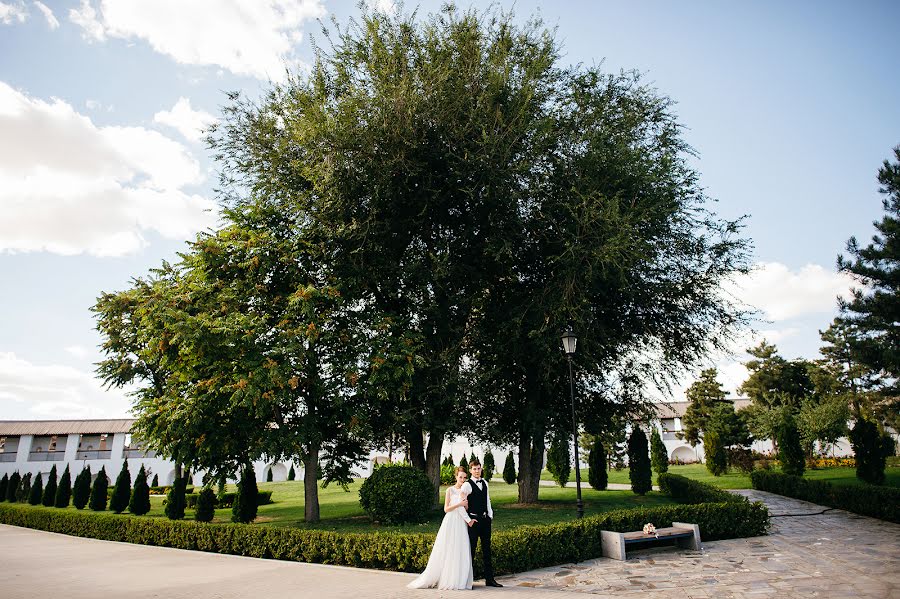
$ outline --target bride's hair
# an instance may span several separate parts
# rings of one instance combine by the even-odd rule
[[[454,476],[460,472],[462,472],[466,474],[469,474],[463,466],[457,466],[454,472]]]

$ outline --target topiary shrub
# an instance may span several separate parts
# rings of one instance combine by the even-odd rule
[[[273,470],[270,468],[269,467],[266,478],[266,482],[273,482]]]
[[[9,482],[9,476],[5,473],[1,479],[0,477],[0,502],[5,501]]]
[[[147,483],[147,477],[144,465],[142,465],[135,480],[128,506],[130,512],[135,515],[143,515],[149,512],[151,508],[149,494],[150,489]]]
[[[468,462],[466,457],[464,453],[463,454],[458,465],[459,466],[465,469],[466,473],[470,472],[469,471]]]
[[[794,416],[790,412],[785,411],[777,428],[776,433],[778,448],[778,457],[783,472],[790,475],[801,476],[805,470],[805,455],[801,444],[801,440]]]
[[[18,490],[16,498],[16,501],[22,503],[26,502],[29,498],[32,484],[32,473],[29,472],[24,475]]]
[[[667,472],[668,468],[668,453],[659,433],[658,429],[654,426],[652,429],[650,444],[650,453],[652,470],[658,474]]]
[[[81,472],[76,478],[73,488],[72,502],[76,509],[83,509],[87,506],[90,496],[91,487],[90,486],[91,473],[90,466],[85,466]]]
[[[29,492],[28,503],[31,505],[38,505],[42,502],[43,492],[42,473],[39,472]]]
[[[171,488],[167,493],[165,509],[165,513],[168,519],[173,520],[180,520],[184,518],[185,514],[186,501],[185,497],[187,482],[187,477],[176,477]]]
[[[200,492],[197,501],[195,515],[195,520],[202,522],[210,522],[213,518],[215,514],[216,497],[212,487],[204,487]]]
[[[485,453],[483,467],[483,478],[489,481],[492,479],[495,469],[495,460],[492,452],[489,447]]]
[[[110,510],[116,513],[120,513],[127,508],[130,500],[131,490],[131,476],[128,467],[127,458],[123,463],[122,469],[117,477],[116,483],[109,503]]]
[[[596,490],[605,490],[608,485],[608,475],[606,467],[606,462],[607,458],[605,449],[598,434],[594,439],[588,457],[588,465],[589,469],[588,476],[588,481],[592,488]]]
[[[646,435],[639,427],[635,427],[628,440],[629,476],[633,493],[640,495],[644,495],[652,489],[652,472],[648,449],[648,445]]]
[[[517,478],[516,473],[516,469],[512,450],[509,451],[506,458],[503,473],[503,478],[506,483],[510,485],[514,484]]]
[[[288,475],[287,480],[292,481],[296,480],[296,474],[294,466],[292,464],[289,471]]]
[[[856,476],[861,480],[870,484],[879,485],[884,483],[886,459],[882,439],[875,424],[863,418],[859,418],[850,433],[850,438],[856,458]]]
[[[258,489],[255,477],[255,472],[251,464],[247,464],[242,471],[241,478],[238,483],[237,494],[232,506],[232,514],[231,521],[240,523],[249,523],[256,519],[258,508]]]
[[[89,508],[94,511],[105,511],[107,508],[109,480],[105,471],[105,467],[101,467],[100,471],[97,475],[91,489],[89,503]]]
[[[568,440],[566,435],[562,433],[557,433],[553,439],[547,454],[547,468],[553,477],[558,486],[565,487],[569,479],[571,472],[570,453],[568,447]]]
[[[150,487],[158,487],[159,485],[158,478],[158,474],[154,474]]]
[[[726,473],[728,465],[727,460],[727,453],[721,437],[717,431],[709,430],[705,432],[703,439],[705,462],[706,467],[709,472],[715,476],[720,476]]]
[[[21,477],[18,471],[15,471],[10,477],[7,488],[6,493],[6,500],[11,503],[16,501],[17,494],[19,486],[21,482]]]
[[[363,483],[359,492],[361,506],[368,516],[374,521],[391,524],[400,524],[410,522],[417,523],[425,520],[432,506],[435,490],[425,473],[413,467],[404,465],[386,465],[375,470]]]
[[[45,507],[52,507],[54,503],[57,490],[57,472],[56,465],[54,464],[49,475],[42,497],[41,502]]]

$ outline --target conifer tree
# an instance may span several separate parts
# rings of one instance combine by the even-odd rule
[[[240,480],[238,484],[238,488],[232,508],[232,522],[248,523],[251,522],[256,518],[258,507],[258,489],[255,477],[255,472],[251,464],[247,464],[242,471]]]
[[[474,453],[474,451],[471,451],[469,459],[469,463],[473,462],[477,460],[477,458]]]
[[[89,508],[94,511],[105,511],[107,508],[108,496],[109,480],[106,474],[104,465],[98,473],[92,485],[90,493]]]
[[[495,468],[495,459],[493,454],[490,448],[488,448],[485,453],[484,457],[483,472],[484,479],[490,481],[493,476]]]
[[[144,466],[142,465],[135,480],[128,507],[130,512],[135,515],[145,515],[150,509],[149,487],[147,483],[147,476]]]
[[[717,430],[708,430],[703,439],[705,464],[708,471],[715,476],[721,476],[727,472],[727,454],[722,437]]]
[[[42,502],[43,492],[42,473],[38,472],[37,476],[31,487],[28,498],[28,503],[32,505],[38,505]]]
[[[22,503],[26,502],[29,498],[32,484],[32,473],[28,472],[22,477],[22,481],[17,492],[16,501]]]
[[[155,487],[159,487],[158,474],[154,474],[152,481],[151,486]]]
[[[57,471],[55,463],[51,469],[43,494],[41,503],[47,507],[52,507],[54,504],[55,498],[57,491]]]
[[[856,477],[870,484],[879,485],[884,484],[886,459],[881,436],[875,424],[863,418],[859,418],[851,431],[850,436],[856,460]]]
[[[273,480],[273,470],[270,468],[269,468],[267,473],[266,482],[272,482]]]
[[[201,522],[210,522],[213,518],[215,514],[215,507],[216,499],[214,491],[211,487],[205,486],[200,492],[197,501],[195,515],[195,520]]]
[[[172,520],[180,520],[184,518],[186,506],[186,491],[187,477],[177,477],[167,494],[165,510],[166,517]]]
[[[293,464],[292,464],[289,471],[287,480],[292,481],[296,480],[296,474],[295,469]]]
[[[54,506],[58,508],[63,508],[68,507],[72,493],[71,477],[70,473],[69,466],[68,463],[60,479],[54,500]]]
[[[805,455],[802,447],[800,435],[795,418],[791,410],[783,409],[776,431],[776,436],[778,447],[778,458],[781,463],[781,468],[783,473],[798,476],[802,476],[805,470]]]
[[[13,502],[17,501],[17,495],[18,489],[21,483],[21,477],[18,471],[15,471],[10,477],[6,492],[6,500],[9,502]]]
[[[652,430],[650,447],[651,451],[651,461],[652,469],[658,474],[667,472],[668,468],[668,453],[659,433],[658,429],[654,426]]]
[[[596,490],[604,490],[608,487],[607,459],[606,452],[601,439],[600,435],[595,435],[591,447],[588,458],[588,464],[589,468],[588,477],[588,481],[592,488]]]
[[[570,454],[567,435],[561,433],[557,433],[552,440],[547,456],[547,468],[559,487],[565,487],[569,479],[571,471]]]
[[[506,483],[510,485],[515,484],[517,477],[516,469],[512,450],[509,451],[506,458],[503,473],[503,478]]]
[[[91,487],[90,488],[91,474],[90,466],[85,466],[81,472],[76,478],[73,488],[72,502],[76,509],[84,509],[89,500]]]
[[[468,462],[466,457],[464,453],[460,459],[458,466],[464,468],[464,471],[465,470],[467,474],[469,471]]]
[[[9,476],[5,473],[1,479],[0,477],[0,502],[5,501],[6,499],[6,493],[8,488],[9,482]]]
[[[646,436],[640,428],[636,426],[628,440],[629,476],[631,483],[632,491],[639,495],[644,495],[652,489],[652,472],[647,440]]]
[[[127,459],[126,459],[118,476],[115,485],[109,504],[110,510],[116,513],[120,513],[128,507],[131,493],[131,476],[128,467]]]

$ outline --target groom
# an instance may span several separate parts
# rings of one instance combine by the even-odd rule
[[[477,458],[469,462],[471,478],[467,483],[470,487],[468,495],[468,514],[475,522],[468,528],[472,556],[474,560],[478,539],[481,538],[485,580],[486,586],[497,587],[504,586],[495,580],[492,565],[490,541],[493,512],[491,505],[488,486],[487,482],[482,477],[482,465]]]

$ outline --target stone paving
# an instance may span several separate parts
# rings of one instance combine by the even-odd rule
[[[770,509],[772,528],[768,536],[703,543],[700,553],[668,547],[634,551],[626,562],[602,559],[538,570],[501,578],[506,585],[591,594],[601,597],[630,597],[645,594],[657,599],[707,598],[807,597],[840,598],[853,597],[900,598],[900,525],[894,524],[760,491],[736,491],[754,501],[763,501]]]

